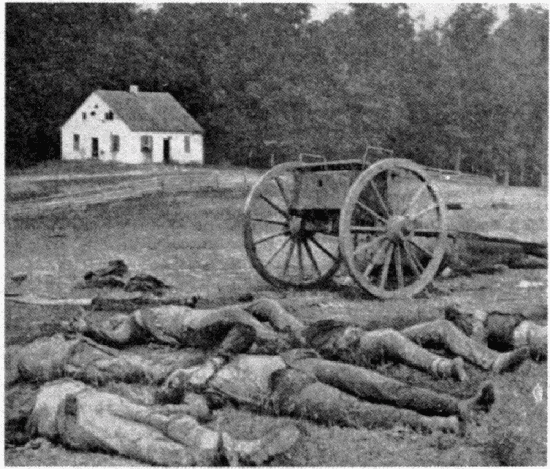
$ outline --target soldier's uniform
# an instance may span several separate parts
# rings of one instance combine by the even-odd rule
[[[142,406],[115,394],[98,390],[79,381],[64,380],[47,383],[39,391],[27,425],[32,436],[39,436],[60,442],[66,447],[82,451],[103,451],[117,454],[155,465],[178,466],[201,466],[227,464],[236,465],[264,463],[274,456],[290,449],[296,442],[299,436],[299,430],[292,424],[275,428],[263,437],[255,440],[237,440],[225,432],[212,430],[200,424],[195,417],[189,415],[189,406],[185,404],[166,406]]]
[[[130,315],[120,315],[98,326],[83,320],[76,320],[72,325],[73,330],[84,334],[99,342],[112,346],[118,347],[151,341],[183,347],[195,347],[203,349],[214,350],[217,354],[228,355],[248,351],[253,345],[266,353],[276,353],[301,344],[300,335],[303,324],[285,311],[277,301],[266,299],[261,299],[250,303],[214,309],[196,309],[184,306],[163,306],[139,309]]]
[[[455,304],[445,307],[445,317],[451,321],[467,335],[479,342],[486,344],[491,348],[497,350],[511,350],[524,347],[528,348],[532,358],[536,360],[543,360],[547,358],[547,325],[538,324],[519,313],[505,313],[497,311],[487,312],[462,305]]]

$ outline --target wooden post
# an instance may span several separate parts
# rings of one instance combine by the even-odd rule
[[[507,187],[508,186],[509,186],[510,173],[508,168],[505,168],[504,171],[503,185]]]

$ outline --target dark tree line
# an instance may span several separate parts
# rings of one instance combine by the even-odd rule
[[[206,129],[206,158],[209,163],[252,164],[274,152],[281,158],[295,157],[299,151],[324,154],[331,158],[360,157],[367,143],[392,148],[396,154],[432,166],[486,174],[512,174],[512,182],[523,184],[536,183],[540,172],[547,172],[548,84],[548,11],[542,7],[509,5],[509,16],[500,26],[490,5],[462,4],[444,24],[426,28],[416,28],[405,4],[353,4],[349,13],[336,13],[323,23],[310,21],[310,4],[166,4],[156,11],[139,9],[134,4],[8,3],[6,7],[6,163],[10,166],[23,166],[59,157],[59,127],[92,91],[99,89],[125,89],[135,83],[144,91],[169,91]]]

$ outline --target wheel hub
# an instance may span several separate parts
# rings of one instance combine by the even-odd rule
[[[302,218],[300,217],[291,217],[290,221],[288,223],[288,228],[291,235],[295,237],[299,235],[300,232],[301,234],[302,228]]]
[[[387,225],[387,235],[389,240],[396,241],[402,239],[407,236],[411,233],[412,229],[410,222],[407,217],[400,215],[394,215],[389,218]]]

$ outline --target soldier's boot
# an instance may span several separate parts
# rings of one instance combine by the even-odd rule
[[[274,428],[261,438],[250,440],[239,440],[235,439],[226,433],[222,433],[223,450],[228,462],[230,466],[253,465],[262,465],[277,455],[283,454],[292,448],[297,441],[300,435],[298,428],[293,425],[286,425],[286,426]]]
[[[471,421],[477,422],[482,413],[488,413],[490,410],[496,399],[494,385],[490,382],[484,382],[473,397],[460,401],[458,405],[459,409],[459,417],[461,424],[461,433],[463,433],[464,426]]]
[[[530,353],[528,347],[522,347],[511,352],[499,354],[498,358],[494,361],[491,367],[492,371],[496,373],[510,372],[515,370],[529,357]]]

